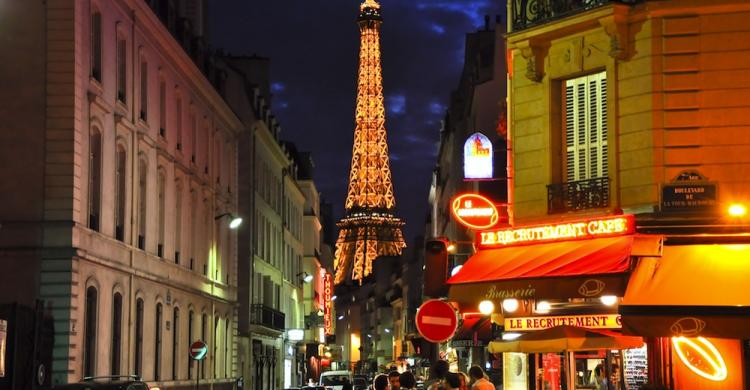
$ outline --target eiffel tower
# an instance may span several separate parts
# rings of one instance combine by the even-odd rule
[[[382,256],[399,256],[406,245],[402,233],[403,221],[394,215],[395,200],[391,175],[386,135],[380,47],[380,29],[382,22],[379,3],[375,0],[365,0],[360,6],[358,21],[361,37],[355,119],[356,123],[348,190],[345,206],[346,215],[337,225],[340,229],[336,245],[334,264],[336,285],[349,279],[361,283],[371,273],[373,261]]]

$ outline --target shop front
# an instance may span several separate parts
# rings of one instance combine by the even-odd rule
[[[631,274],[640,257],[648,256],[657,258],[661,255],[662,237],[636,235],[633,216],[616,215],[555,224],[520,227],[478,232],[477,239],[479,250],[448,282],[450,286],[449,299],[457,303],[463,313],[481,313],[489,317],[500,330],[499,338],[489,344],[488,351],[503,362],[503,389],[626,389],[637,389],[648,380],[645,340],[637,335],[625,335],[617,304],[625,296]]]

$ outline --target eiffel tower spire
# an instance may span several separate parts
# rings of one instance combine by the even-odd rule
[[[334,265],[336,285],[344,281],[349,277],[361,284],[363,278],[371,274],[373,261],[379,256],[399,256],[406,245],[401,230],[404,223],[394,215],[395,201],[389,161],[385,120],[380,45],[380,28],[382,21],[380,6],[376,0],[364,0],[360,7],[359,23],[361,40],[355,120],[355,131],[348,190],[345,206],[347,215],[336,225],[341,229],[336,245]]]

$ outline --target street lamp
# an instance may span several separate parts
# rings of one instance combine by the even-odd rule
[[[484,315],[488,315],[494,312],[494,305],[492,301],[488,300],[482,300],[479,305],[479,309],[480,313]]]
[[[502,306],[505,311],[510,313],[514,312],[518,309],[519,305],[519,303],[517,299],[506,299],[502,301]]]
[[[745,205],[738,203],[733,203],[728,207],[727,211],[730,216],[735,217],[744,217],[747,213],[747,208]]]
[[[236,229],[242,224],[243,220],[241,217],[235,216],[233,214],[229,213],[224,213],[215,217],[215,220],[218,220],[224,217],[229,217],[230,222],[229,223],[229,228],[234,230],[235,229]]]
[[[302,276],[302,280],[306,283],[311,283],[314,277],[313,275],[306,272],[303,272],[296,275],[297,276]]]

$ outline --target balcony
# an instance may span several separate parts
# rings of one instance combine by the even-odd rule
[[[559,184],[552,184],[547,186],[548,192],[548,213],[552,214],[609,207],[610,201],[610,186],[608,177],[576,181]]]
[[[285,329],[285,314],[268,306],[261,304],[252,304],[250,308],[250,322],[253,324],[263,326],[272,329],[282,331]]]
[[[631,4],[636,4],[643,0],[512,0],[512,30],[517,31],[527,29],[537,25],[545,24],[554,20],[559,19],[612,3]]]

